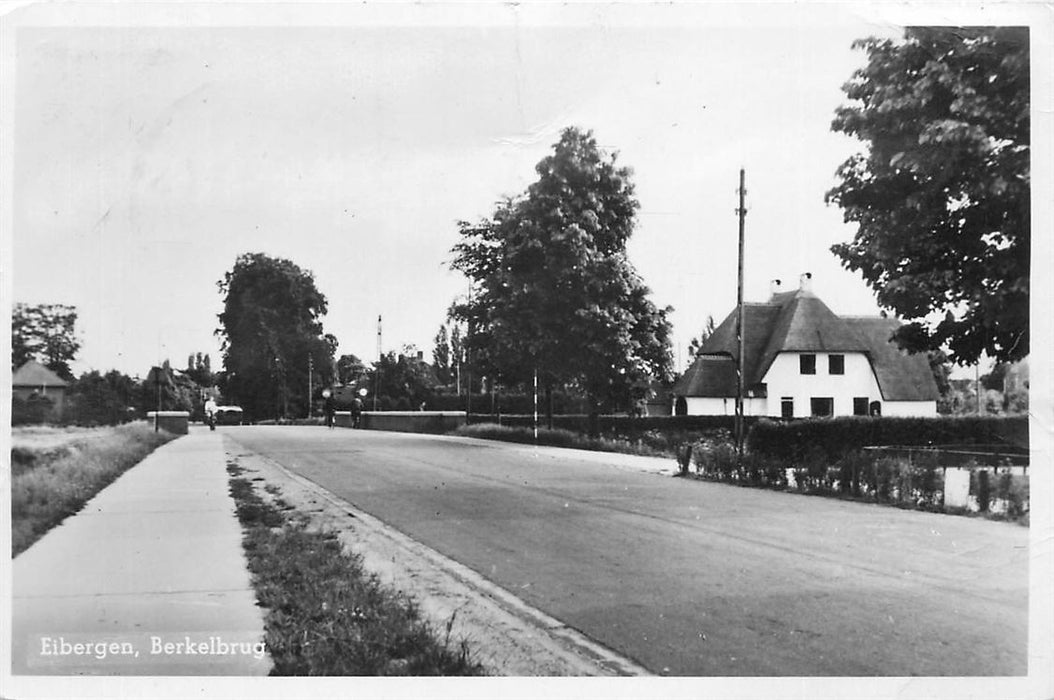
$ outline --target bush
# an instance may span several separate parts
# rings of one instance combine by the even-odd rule
[[[12,414],[11,421],[12,425],[30,425],[47,423],[52,416],[54,405],[53,400],[36,392],[25,398],[13,395],[12,402]]]
[[[725,480],[730,480],[736,471],[737,463],[737,454],[734,446],[728,443],[718,443],[713,445],[701,446],[694,450],[693,456],[696,466],[697,473],[706,478]]]

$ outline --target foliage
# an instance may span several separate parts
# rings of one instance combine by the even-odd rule
[[[839,109],[831,128],[869,143],[869,153],[852,156],[838,170],[839,183],[826,196],[844,210],[845,221],[859,224],[854,240],[831,247],[847,269],[861,272],[882,305],[910,321],[895,333],[897,342],[913,352],[949,347],[951,360],[961,365],[973,364],[982,353],[1006,362],[1021,359],[1029,350],[1030,183],[1029,62],[1028,28],[1017,27],[969,28],[908,28],[903,41],[865,39],[853,45],[867,51],[869,61],[843,88],[852,103]]]
[[[336,378],[338,383],[345,386],[353,384],[360,380],[366,374],[367,369],[364,363],[355,354],[344,354],[337,359],[336,366]]]
[[[437,381],[443,385],[449,384],[453,379],[453,371],[452,352],[449,333],[445,324],[441,325],[434,339],[434,347],[432,352],[433,368]]]
[[[421,617],[417,604],[402,593],[382,585],[377,577],[364,570],[360,556],[346,553],[335,533],[310,529],[302,520],[288,517],[277,506],[290,509],[279,496],[273,503],[263,501],[236,465],[230,465],[231,490],[245,534],[243,541],[258,600],[265,611],[266,644],[274,665],[271,674],[277,676],[350,676],[483,675],[483,668],[472,660],[468,643],[451,644],[449,625],[443,638]]]
[[[432,398],[437,383],[435,375],[430,366],[418,358],[418,353],[414,346],[406,345],[401,353],[389,352],[381,356],[380,360],[373,365],[367,376],[369,390],[376,393],[382,410],[417,410],[423,402],[426,406]]]
[[[81,425],[115,425],[128,422],[135,417],[135,408],[140,402],[140,386],[137,381],[114,369],[104,374],[94,370],[82,374],[69,389],[69,400],[66,410],[66,421]]]
[[[138,406],[142,412],[161,410],[165,411],[174,410],[187,411],[194,415],[196,405],[200,405],[200,387],[183,373],[173,370],[169,361],[165,360],[162,365],[151,369],[139,387],[138,398]]]
[[[48,422],[54,408],[54,403],[51,398],[35,392],[24,398],[16,395],[12,396],[12,406],[11,425],[19,425],[42,424]]]
[[[823,496],[849,498],[921,510],[944,512],[944,485],[943,470],[931,455],[923,455],[910,459],[852,451],[833,463],[820,449],[807,452],[803,458],[792,464],[765,454],[748,451],[739,459],[731,440],[721,442],[701,441],[692,446],[692,456],[699,478],[745,486],[782,489],[792,488],[801,493]],[[963,467],[971,469],[971,492],[975,497],[980,512],[988,513],[993,502],[1001,505],[1000,517],[1026,523],[1029,511],[1029,478],[1025,476],[1003,473],[992,476],[987,470],[977,469],[975,464],[969,463]]]
[[[48,304],[33,306],[22,303],[15,303],[12,315],[12,368],[16,369],[31,359],[35,359],[67,381],[74,379],[69,363],[74,360],[80,346],[75,333],[77,314],[76,307],[59,304]]]
[[[648,298],[650,293],[627,259],[626,248],[638,206],[628,168],[617,166],[615,156],[608,158],[599,148],[592,133],[566,128],[552,153],[536,165],[537,178],[524,195],[500,202],[492,218],[474,225],[460,222],[461,241],[454,247],[452,268],[466,274],[473,286],[468,300],[454,305],[453,316],[469,324],[466,344],[484,374],[497,376],[505,387],[531,382],[536,369],[543,387],[573,386],[598,402],[628,396],[633,386],[650,376],[665,378],[671,368],[668,309],[657,309]]]
[[[315,387],[331,384],[335,375],[334,358],[336,338],[323,332],[322,319],[327,310],[326,297],[316,288],[312,272],[302,269],[289,260],[254,253],[238,256],[232,269],[217,284],[224,297],[224,311],[218,316],[221,326],[215,333],[221,337],[226,380],[225,395],[243,407],[250,421],[270,416],[303,415],[308,409],[309,368],[313,362],[314,373],[311,381]]]
[[[18,476],[13,476],[11,485],[12,553],[17,555],[67,517],[79,511],[87,501],[162,444],[176,437],[164,431],[156,432],[145,423],[139,422],[114,428],[101,428],[91,436],[79,437],[60,450],[48,450],[49,454],[33,460],[32,469],[20,469]],[[24,451],[19,458],[28,459]]]
[[[216,379],[211,369],[211,360],[208,354],[198,353],[188,356],[187,368],[184,372],[189,379],[195,384],[203,389],[209,388],[213,386]]]
[[[694,358],[698,353],[700,349],[706,341],[713,333],[715,329],[715,322],[712,315],[708,315],[706,322],[699,336],[691,338],[689,345],[689,355]]]

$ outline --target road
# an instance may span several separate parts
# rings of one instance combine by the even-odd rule
[[[657,673],[691,676],[801,676],[1022,675],[1027,673],[1028,583],[1028,529],[1018,525],[665,477],[574,456],[575,452],[446,437],[338,429],[252,426],[223,429],[245,447],[274,460],[402,532],[482,574],[516,596]]]

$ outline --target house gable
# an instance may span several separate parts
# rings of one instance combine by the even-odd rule
[[[788,380],[801,385],[800,372],[792,371],[790,363],[803,354],[816,354],[818,358],[842,355],[859,358],[846,365],[845,374],[853,374],[833,385],[825,378],[823,386],[842,386],[854,396],[837,398],[835,403],[844,406],[855,398],[881,399],[888,402],[935,402],[939,394],[925,355],[907,355],[890,342],[891,335],[900,324],[897,320],[879,317],[842,317],[835,315],[805,284],[799,290],[773,294],[768,303],[744,303],[744,383],[748,393],[754,390],[757,397],[773,396],[767,412],[778,416],[781,391],[792,392]],[[674,388],[675,395],[685,397],[718,398],[734,397],[737,393],[735,368],[738,349],[736,337],[736,314],[734,310],[722,322],[702,346],[695,360]],[[768,375],[780,356],[779,381]],[[826,358],[821,375],[829,375]],[[835,371],[832,378],[843,375]]]

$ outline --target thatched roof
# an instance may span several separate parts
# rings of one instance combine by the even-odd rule
[[[899,324],[896,320],[877,317],[838,317],[808,288],[773,295],[767,303],[744,303],[744,385],[749,390],[762,382],[777,355],[782,352],[861,352],[869,356],[884,400],[935,400],[939,393],[924,355],[906,355],[888,340]],[[735,366],[738,350],[736,335],[736,313],[734,309],[703,344],[696,358],[674,389],[676,396],[731,397],[736,395]]]

